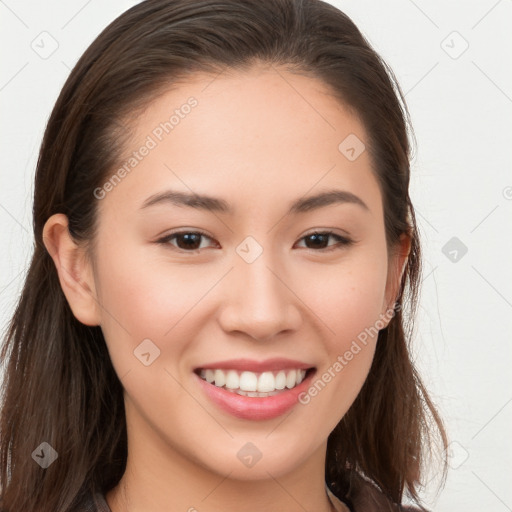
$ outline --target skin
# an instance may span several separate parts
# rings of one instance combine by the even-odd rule
[[[99,214],[96,253],[91,257],[68,236],[66,216],[57,213],[46,222],[44,240],[58,270],[60,282],[75,317],[86,325],[101,325],[113,364],[124,386],[129,450],[127,469],[119,485],[106,495],[112,512],[195,510],[202,512],[307,511],[329,512],[332,508],[324,490],[327,437],[352,404],[366,378],[374,354],[376,337],[369,338],[366,346],[306,405],[296,404],[291,414],[269,420],[251,421],[238,419],[220,410],[202,393],[192,369],[213,361],[242,357],[260,360],[283,356],[311,363],[320,377],[367,327],[373,326],[393,303],[407,255],[409,241],[405,238],[395,252],[386,246],[381,193],[367,151],[351,162],[337,148],[351,132],[364,142],[367,136],[361,122],[317,80],[268,66],[256,66],[248,71],[209,75],[199,74],[153,101],[137,122],[126,155],[139,148],[156,127],[192,95],[199,103],[111,192],[98,202]],[[168,189],[208,194],[227,200],[234,210],[233,214],[203,211],[167,203],[140,210],[145,198]],[[338,203],[295,215],[286,214],[291,201],[333,188],[353,192],[367,205],[367,209],[352,203]],[[155,242],[172,231],[206,231],[199,250],[188,251],[182,237],[160,245]],[[150,366],[144,366],[134,355],[135,348],[147,337],[162,351]],[[235,250],[248,235],[254,238],[264,251],[253,263],[247,263]],[[256,445],[263,457],[250,469],[240,462],[236,454],[248,441]],[[350,237],[355,243],[345,247],[332,237],[319,246],[306,237],[316,229]]]

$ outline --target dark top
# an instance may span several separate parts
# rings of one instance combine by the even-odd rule
[[[75,512],[112,512],[106,501],[104,496],[100,492],[95,494],[90,494],[86,495],[83,501],[80,506],[79,505]]]

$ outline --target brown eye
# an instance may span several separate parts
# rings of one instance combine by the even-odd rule
[[[170,245],[180,250],[191,252],[191,251],[198,250],[204,248],[202,245],[202,239],[213,240],[205,234],[201,232],[184,231],[182,232],[174,233],[166,236],[157,242],[166,245]],[[171,243],[171,240],[175,240],[175,243]]]
[[[337,248],[341,248],[344,246],[350,245],[353,242],[349,239],[332,232],[315,232],[305,236],[300,240],[306,240],[306,248],[311,249],[316,249],[326,251],[332,250]],[[338,243],[329,244],[329,238],[335,239]]]

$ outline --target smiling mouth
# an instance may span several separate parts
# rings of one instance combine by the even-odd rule
[[[194,371],[201,379],[217,387],[243,396],[254,397],[264,397],[273,396],[294,388],[312,373],[316,371],[314,367],[307,369],[292,368],[272,371],[256,372],[235,370],[233,369],[205,369],[199,368]]]

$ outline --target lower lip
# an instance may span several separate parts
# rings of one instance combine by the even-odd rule
[[[312,378],[316,372],[314,369],[300,384],[291,389],[287,389],[276,395],[267,397],[248,397],[232,392],[226,390],[209,383],[194,373],[206,395],[218,406],[224,411],[238,418],[250,420],[267,420],[281,416],[297,404],[299,395],[309,387]]]

